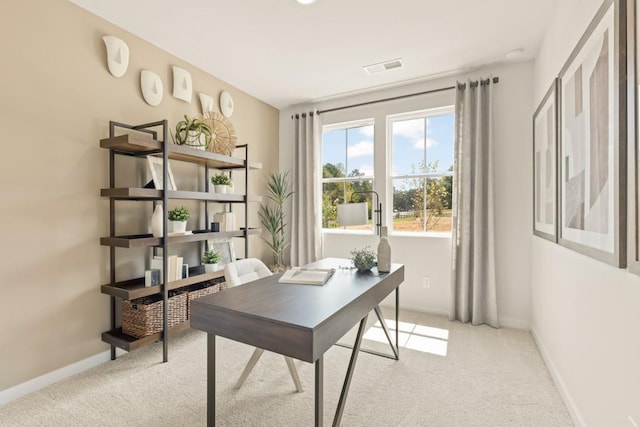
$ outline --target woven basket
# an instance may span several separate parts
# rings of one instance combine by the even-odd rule
[[[159,296],[145,297],[130,301],[126,300],[122,300],[122,329],[124,334],[139,338],[154,334],[163,330],[163,299]],[[178,293],[168,298],[168,325],[170,328],[179,324],[187,320],[187,293]]]
[[[193,288],[188,291],[187,310],[187,318],[190,319],[191,305],[194,300],[217,292],[224,288],[224,282],[217,283],[213,281],[209,281],[200,284]]]

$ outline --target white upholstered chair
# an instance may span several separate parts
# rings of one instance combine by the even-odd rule
[[[227,287],[232,287],[272,275],[270,271],[263,262],[255,258],[249,258],[229,263],[225,265],[224,274]],[[241,387],[264,352],[264,349],[256,348],[234,387],[238,389]],[[288,368],[296,388],[298,392],[302,392],[303,390],[298,373],[292,358],[284,356]]]

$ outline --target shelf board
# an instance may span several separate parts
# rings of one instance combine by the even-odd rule
[[[242,169],[246,167],[250,169],[262,169],[262,164],[258,162],[247,162],[243,159],[223,155],[176,144],[166,144],[169,159],[184,161],[197,164],[206,165],[215,169]],[[147,138],[141,135],[128,134],[117,136],[100,140],[100,146],[103,148],[113,150],[120,153],[132,155],[141,155],[162,153],[163,143],[159,141]]]
[[[126,248],[134,248],[160,246],[163,244],[163,239],[154,237],[150,234],[141,234],[137,235],[132,235],[108,237],[102,237],[100,240],[101,245],[106,246]],[[226,239],[234,237],[244,237],[244,230],[240,230],[227,232],[212,232],[204,230],[194,230],[193,234],[181,236],[169,236],[169,244],[194,242],[201,241],[219,239]],[[261,234],[261,228],[248,229],[248,235],[257,235]]]
[[[167,191],[167,198],[172,199],[197,200],[224,203],[262,202],[262,196],[246,196],[242,194],[224,194],[207,192],[185,191]],[[162,200],[162,190],[145,188],[127,187],[123,188],[105,188],[101,189],[101,196],[111,198],[117,200]]]
[[[102,341],[128,351],[133,351],[158,341],[162,340],[162,332],[147,336],[143,338],[138,338],[127,335],[122,332],[122,328],[119,328],[102,333]],[[189,328],[191,323],[188,320],[173,327],[169,328],[169,335],[175,334]]]
[[[112,284],[106,284],[101,286],[101,293],[127,300],[130,300],[162,293],[162,286],[158,285],[149,287],[145,287],[144,282],[144,278],[138,278],[130,280]],[[168,287],[169,290],[174,290],[210,280],[216,279],[224,277],[224,270],[220,270],[210,273],[192,274],[193,271],[203,271],[201,266],[190,268],[190,277],[175,281],[169,282]]]
[[[100,147],[116,151],[121,153],[128,154],[141,155],[161,152],[162,146],[160,142],[140,135],[128,134],[124,134],[116,137],[101,139],[100,142]]]

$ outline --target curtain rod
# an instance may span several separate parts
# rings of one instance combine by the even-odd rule
[[[435,89],[409,94],[392,97],[371,101],[354,104],[323,110],[317,111],[318,115],[319,114],[330,112],[357,107],[379,103],[384,102],[397,100],[411,97],[423,95],[445,91],[455,89],[457,86],[451,86]],[[489,84],[490,80],[488,79],[479,81],[481,85]],[[492,82],[495,84],[499,82],[499,77],[493,77]],[[302,116],[305,117],[304,113]],[[314,113],[309,113],[312,115]]]

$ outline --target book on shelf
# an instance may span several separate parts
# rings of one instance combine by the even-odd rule
[[[176,255],[171,255],[167,257],[167,266],[168,270],[167,279],[169,282],[178,280],[182,279],[183,271],[183,257],[179,257]],[[163,281],[164,274],[163,273],[163,256],[155,256],[151,261],[150,269],[156,269],[160,271],[160,281]]]
[[[295,267],[289,270],[288,270],[280,277],[279,282],[281,283],[300,284],[323,285],[331,278],[335,271],[335,269],[329,269],[309,268]]]

